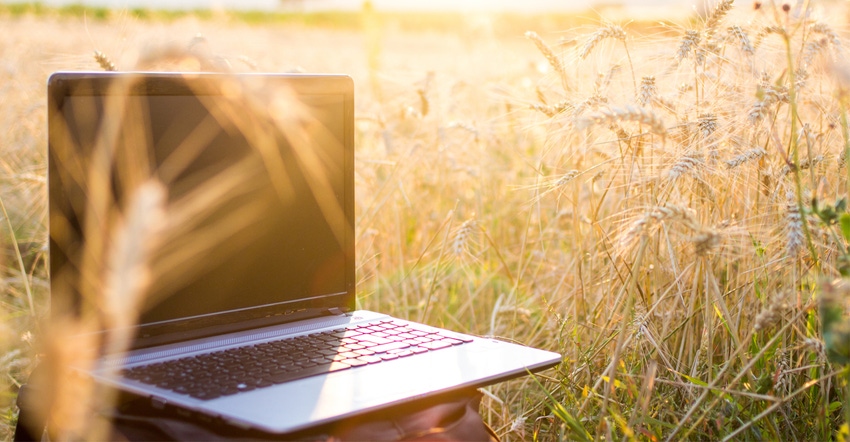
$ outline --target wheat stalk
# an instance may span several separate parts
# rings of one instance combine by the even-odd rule
[[[468,250],[469,244],[469,240],[474,231],[478,227],[475,218],[471,218],[462,223],[461,225],[455,233],[452,243],[452,250],[455,256],[461,256]]]
[[[108,328],[118,329],[132,326],[139,311],[146,288],[150,282],[150,274],[149,261],[156,248],[165,225],[165,214],[166,192],[165,186],[155,179],[151,179],[139,186],[132,195],[126,215],[116,226],[112,236],[111,246],[107,253],[107,265],[103,305]]]
[[[754,48],[758,48],[766,37],[771,34],[783,35],[787,34],[786,33],[785,29],[778,26],[773,25],[769,26],[766,26],[760,29],[756,36],[754,44],[753,43]]]
[[[755,50],[754,46],[752,45],[748,36],[741,26],[735,25],[728,28],[728,32],[738,41],[743,52],[751,55],[754,54]]]
[[[715,7],[712,13],[708,18],[705,24],[704,31],[709,40],[713,36],[721,22],[733,7],[734,0],[720,0]]]
[[[812,158],[806,158],[800,161],[796,166],[796,170],[806,170],[812,168],[825,161],[825,157],[822,155],[818,155]],[[790,165],[786,164],[782,168],[779,173],[782,177],[793,172],[795,168]]]
[[[720,234],[715,231],[706,229],[693,237],[692,241],[695,247],[695,253],[699,256],[703,256],[709,253],[713,249],[717,247],[720,242]]]
[[[595,110],[602,106],[607,105],[608,101],[607,97],[598,94],[594,94],[576,106],[575,106],[573,114],[577,117],[584,113],[588,108]]]
[[[618,64],[613,64],[604,75],[600,74],[597,79],[595,83],[595,89],[597,95],[601,95],[610,85],[614,77],[622,68],[622,66]]]
[[[530,39],[544,56],[546,58],[550,65],[560,77],[564,90],[569,92],[570,88],[568,78],[563,64],[560,58],[554,52],[550,46],[534,31],[527,31],[525,34],[526,38]]]
[[[571,170],[566,172],[563,176],[556,181],[553,186],[557,188],[557,187],[561,187],[571,182],[578,176],[582,173],[577,170]]]
[[[659,116],[651,111],[641,107],[630,106],[626,106],[621,108],[613,108],[601,111],[580,119],[576,123],[576,127],[580,129],[586,128],[592,125],[607,124],[613,124],[622,121],[630,121],[637,122],[648,127],[650,132],[663,136],[667,133],[663,122]]]
[[[574,105],[567,100],[563,100],[553,105],[537,104],[531,105],[531,108],[544,114],[551,117],[566,111],[575,109]]]
[[[800,61],[801,70],[809,66],[817,55],[829,46],[829,40],[826,38],[821,38],[806,43],[803,49],[803,54]]]
[[[671,168],[667,174],[667,180],[674,181],[682,176],[694,170],[704,163],[703,162],[698,153],[694,151],[684,154]]]
[[[796,257],[804,247],[805,239],[803,228],[803,216],[800,211],[797,203],[795,194],[789,191],[786,196],[787,200],[785,213],[786,249],[788,256],[792,257]]]
[[[764,149],[760,148],[754,148],[746,151],[740,154],[725,162],[729,168],[736,168],[748,162],[765,156],[767,153]]]
[[[667,221],[679,223],[694,230],[700,230],[700,225],[696,218],[695,212],[692,209],[672,204],[653,207],[637,220],[625,231],[620,240],[621,247],[625,248],[642,235],[646,235],[649,229],[654,226]]]
[[[641,78],[640,90],[639,94],[637,98],[638,104],[643,107],[648,106],[657,93],[656,81],[654,76],[645,76]]]
[[[705,139],[717,130],[717,116],[713,113],[704,113],[699,116],[698,121],[698,125],[700,132]]]
[[[789,307],[787,300],[787,295],[784,293],[777,293],[765,307],[756,315],[753,328],[755,332],[767,329],[781,321],[782,317]]]
[[[580,54],[580,59],[585,59],[600,42],[608,38],[625,41],[626,37],[625,31],[618,25],[608,24],[593,33],[585,44]]]
[[[95,49],[94,54],[94,58],[96,62],[100,65],[103,70],[108,71],[116,71],[117,69],[115,65],[109,58],[109,57],[102,52]]]
[[[837,48],[841,48],[842,46],[841,40],[838,34],[832,30],[832,28],[827,24],[821,22],[817,22],[810,25],[809,30],[811,32],[824,35],[833,46]]]
[[[695,30],[687,30],[676,52],[676,59],[679,63],[685,59],[689,58],[691,54],[700,42],[701,36],[699,32]]]

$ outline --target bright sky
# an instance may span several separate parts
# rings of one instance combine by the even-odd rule
[[[694,3],[712,0],[372,0],[374,6],[380,10],[457,10],[469,12],[494,11],[542,12],[549,11],[568,11],[588,8],[594,5],[607,5],[620,3],[630,8],[643,7],[659,7],[692,8]],[[172,9],[191,9],[217,7],[240,9],[277,10],[286,5],[297,10],[355,10],[361,7],[363,0],[41,0],[42,4],[53,5],[82,4],[96,6],[107,6],[116,8],[137,7]],[[21,0],[0,0],[0,2],[18,2]]]

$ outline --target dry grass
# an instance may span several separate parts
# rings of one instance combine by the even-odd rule
[[[458,34],[410,34],[373,20],[366,31],[243,25],[223,19],[144,24],[125,17],[96,23],[45,17],[0,20],[9,37],[0,42],[0,96],[10,105],[0,124],[11,136],[0,148],[0,195],[15,235],[3,229],[1,342],[4,347],[5,393],[10,401],[33,361],[32,337],[41,337],[37,322],[45,307],[44,241],[44,82],[51,70],[133,66],[136,60],[161,60],[166,54],[195,54],[169,59],[167,66],[200,70],[203,61],[235,70],[347,72],[357,83],[356,161],[357,243],[360,306],[477,334],[490,334],[562,352],[565,364],[548,373],[486,388],[483,415],[506,440],[718,438],[824,440],[836,435],[845,406],[838,366],[827,361],[816,306],[819,277],[836,277],[847,242],[811,216],[811,197],[830,204],[848,193],[841,86],[846,39],[832,19],[841,15],[814,9],[808,17],[767,4],[758,9],[723,1],[706,19],[658,30],[656,35],[609,23],[566,30],[562,35],[525,34],[502,40],[487,31],[487,21],[472,21]],[[7,423],[14,421],[14,407],[5,402]]]

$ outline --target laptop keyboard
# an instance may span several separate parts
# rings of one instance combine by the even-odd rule
[[[127,378],[200,399],[207,400],[330,372],[352,369],[471,342],[471,338],[430,329],[395,319],[389,319],[375,322],[258,344],[224,350],[125,369],[122,374]]]

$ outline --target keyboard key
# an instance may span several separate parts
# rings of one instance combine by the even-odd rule
[[[402,342],[392,342],[387,344],[370,347],[370,350],[377,353],[381,353],[393,350],[405,348],[409,346],[409,344]]]
[[[354,364],[336,362],[328,364],[319,365],[294,372],[289,372],[279,375],[271,377],[267,380],[273,383],[278,384],[290,381],[309,377],[320,374],[347,369]]]
[[[359,360],[368,363],[372,364],[380,362],[383,360],[379,357],[375,356],[364,355],[357,358]]]
[[[420,347],[424,347],[428,349],[433,350],[449,347],[453,346],[452,345],[448,343],[440,341],[430,341],[432,342],[427,342],[420,344]]]
[[[377,344],[386,344],[394,341],[392,341],[383,337],[372,335],[363,335],[358,337],[360,342],[371,342]]]
[[[348,351],[346,352],[341,353],[338,355],[348,358],[355,358],[361,355],[352,351]]]

